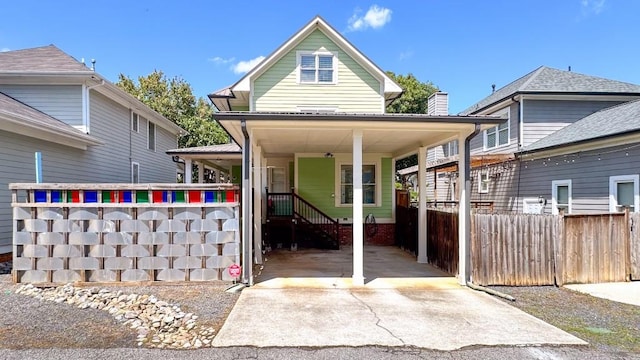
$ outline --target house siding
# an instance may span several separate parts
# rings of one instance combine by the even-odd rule
[[[92,91],[90,98],[90,116],[92,125],[92,135],[105,141],[105,145],[91,148],[88,150],[96,164],[101,164],[95,168],[101,182],[129,182],[131,178],[131,162],[137,162],[140,166],[140,182],[175,182],[176,176],[176,166],[169,155],[164,152],[176,146],[176,137],[156,124],[156,151],[148,150],[147,137],[148,119],[140,116],[139,132],[130,131],[130,113],[128,109],[99,94]]]
[[[12,85],[0,84],[0,91],[32,107],[72,126],[77,127],[83,126],[82,102],[82,85]]]
[[[10,182],[35,182],[34,152],[42,152],[42,164],[43,182],[53,183],[62,182],[85,183],[93,182],[108,183],[127,183],[131,181],[131,167],[129,157],[140,164],[140,182],[175,182],[177,168],[165,151],[176,146],[176,138],[167,131],[157,126],[157,140],[155,152],[147,149],[146,120],[140,124],[140,133],[131,132],[129,110],[99,94],[92,92],[90,99],[90,116],[92,124],[92,135],[106,143],[83,150],[0,130],[0,213],[0,253],[11,249],[2,247],[10,245],[12,241],[11,208],[11,194],[7,187]]]
[[[353,212],[352,207],[335,207],[335,197],[331,195],[340,196],[335,193],[335,158],[298,158],[298,159],[298,189],[299,195],[332,217],[342,221],[346,218],[352,218]],[[380,183],[382,187],[381,200],[380,206],[373,207],[365,206],[363,211],[364,215],[372,214],[377,218],[386,218],[387,219],[392,217],[392,175],[392,163],[391,158],[381,158],[381,176]]]
[[[544,196],[549,204],[544,208],[545,213],[551,213],[552,181],[570,179],[572,183],[572,214],[600,212],[609,212],[609,176],[640,174],[640,143],[632,144],[558,156],[544,159],[528,160],[522,161],[522,168],[521,191],[518,203],[518,211],[522,211],[522,198]]]
[[[527,100],[525,97],[523,108],[524,135],[523,144],[527,146],[560,129],[602,109],[610,107],[622,103],[618,101],[590,101],[548,100]]]
[[[299,111],[298,106],[320,106],[337,107],[339,112],[360,113],[384,113],[383,97],[380,81],[374,77],[344,52],[334,43],[320,31],[316,30],[253,82],[253,111]],[[338,84],[297,84],[297,51],[330,51],[337,54],[338,68]]]
[[[470,151],[471,155],[496,154],[510,154],[518,151],[519,131],[520,124],[519,123],[519,103],[514,103],[509,106],[510,115],[509,118],[509,142],[508,144],[489,149],[484,150],[484,135],[486,131],[483,131],[470,140]],[[488,115],[493,115],[500,114],[504,108]]]

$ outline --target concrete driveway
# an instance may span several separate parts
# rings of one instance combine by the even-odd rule
[[[292,254],[292,262],[280,261],[274,256],[267,262],[256,286],[244,290],[222,328],[213,342],[214,346],[299,347],[353,346],[377,345],[384,346],[406,346],[442,350],[449,350],[478,345],[587,344],[581,340],[488,295],[458,285],[455,279],[425,264],[417,264],[413,257],[399,249],[390,247],[370,248],[369,260],[377,258],[377,262],[369,261],[370,265],[385,273],[386,277],[374,276],[372,271],[367,272],[367,257],[365,257],[365,275],[368,279],[364,287],[353,287],[350,283],[350,271],[343,269],[340,264],[348,259],[348,251],[334,252],[303,251]],[[315,278],[291,276],[317,271]],[[401,276],[413,273],[413,278]]]
[[[633,282],[619,282],[609,283],[587,284],[577,284],[565,285],[566,288],[576,291],[588,294],[592,296],[598,297],[614,301],[633,305],[640,306],[640,281],[635,281]]]

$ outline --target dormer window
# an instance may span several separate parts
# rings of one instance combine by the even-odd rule
[[[298,78],[298,83],[311,84],[337,84],[336,55],[330,52],[297,52]]]

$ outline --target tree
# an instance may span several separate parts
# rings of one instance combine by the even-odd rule
[[[423,114],[427,113],[428,101],[428,97],[432,94],[438,91],[438,88],[430,82],[420,82],[414,75],[410,73],[406,75],[397,75],[391,71],[387,71],[387,75],[389,76],[401,86],[404,90],[403,94],[386,108],[386,111],[390,113],[406,113]]]
[[[119,79],[116,85],[179,126],[186,130],[190,134],[180,137],[179,142],[179,147],[189,147],[228,143],[229,139],[227,134],[213,118],[213,108],[205,99],[201,98],[196,99],[189,84],[179,77],[168,79],[162,71],[157,70],[146,76],[139,76],[136,82],[123,74],[119,74]]]
[[[410,73],[406,75],[398,75],[388,70],[386,74],[399,84],[404,90],[403,94],[386,108],[386,111],[390,113],[404,113],[423,114],[427,113],[428,107],[428,98],[434,93],[438,91],[438,88],[430,82],[420,82],[414,75]],[[396,171],[405,168],[417,165],[418,163],[417,155],[415,154],[396,161]]]

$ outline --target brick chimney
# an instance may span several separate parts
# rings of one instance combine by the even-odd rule
[[[427,115],[448,115],[448,93],[439,91],[432,94],[428,99],[428,104]]]

